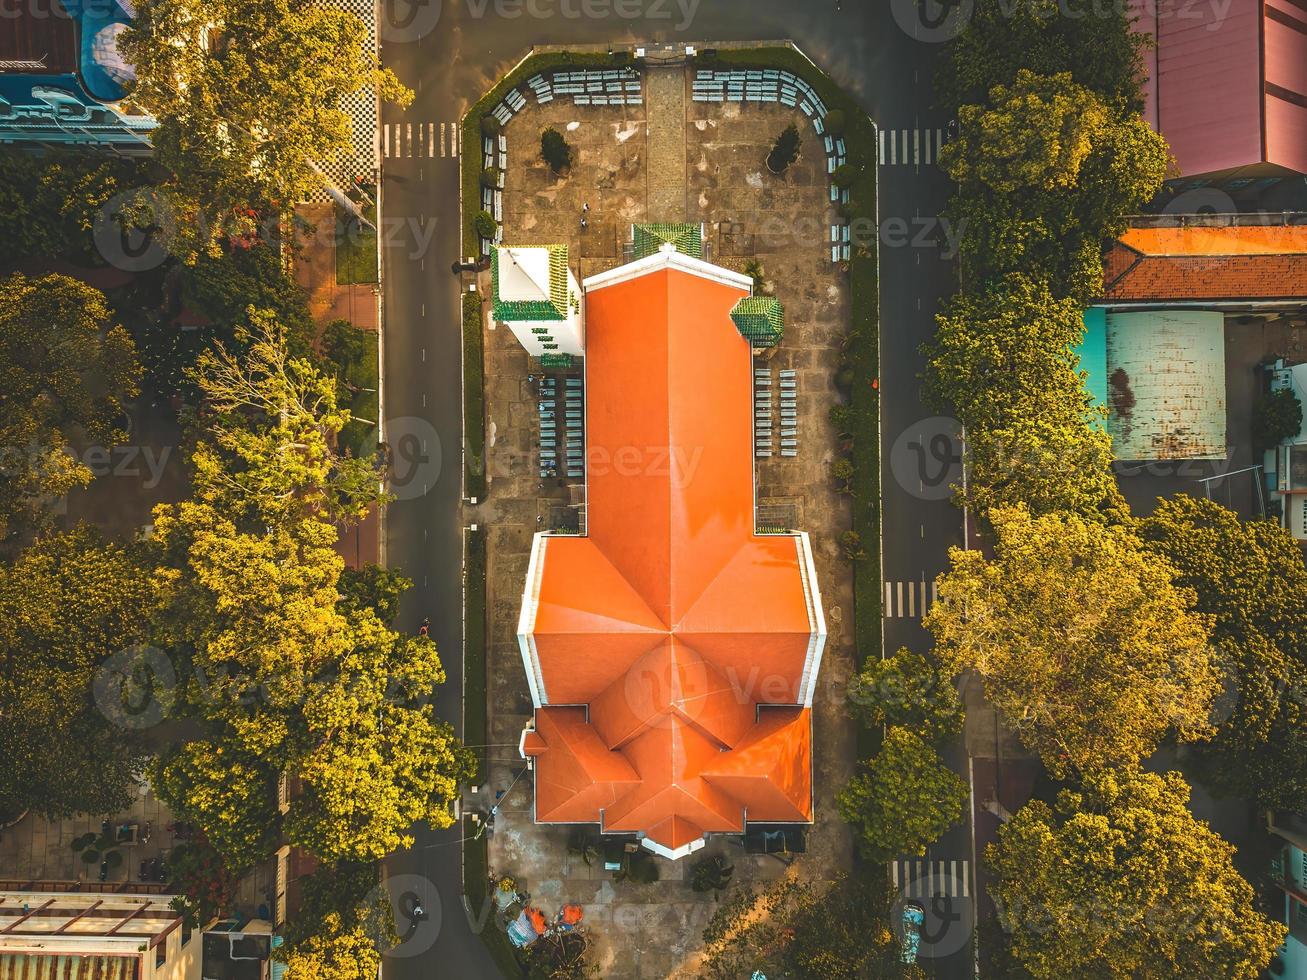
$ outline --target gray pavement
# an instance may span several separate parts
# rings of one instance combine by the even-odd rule
[[[459,254],[458,158],[446,151],[461,113],[534,44],[792,39],[856,98],[888,132],[915,131],[917,163],[888,165],[881,169],[882,262],[881,327],[885,501],[884,577],[888,582],[928,580],[945,567],[947,546],[961,542],[960,516],[931,485],[955,451],[918,400],[919,345],[931,332],[938,299],[952,291],[955,273],[939,248],[927,247],[932,221],[949,194],[947,182],[920,154],[921,135],[943,127],[948,117],[931,106],[930,67],[941,46],[911,39],[894,19],[914,17],[910,1],[795,4],[789,0],[478,0],[428,0],[414,7],[405,0],[384,0],[383,60],[417,95],[408,110],[385,109],[382,122],[388,129],[383,175],[386,416],[396,461],[398,498],[388,511],[387,560],[415,580],[399,622],[412,626],[428,615],[449,679],[437,696],[437,712],[461,727],[460,464],[461,415],[458,283],[448,269]],[[385,966],[386,980],[492,977],[497,973],[463,913],[458,833],[418,830],[415,847],[387,859],[390,876],[414,875],[429,882],[440,909]],[[928,641],[915,615],[887,620],[886,644],[920,646]],[[965,951],[923,963],[934,976],[970,976],[970,955]],[[959,829],[933,850],[932,858],[970,859],[969,834]]]

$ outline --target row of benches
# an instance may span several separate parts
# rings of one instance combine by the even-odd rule
[[[639,73],[632,69],[557,72],[548,77],[538,74],[531,77],[527,83],[540,104],[547,104],[556,96],[571,96],[577,105],[637,105],[643,103]]]

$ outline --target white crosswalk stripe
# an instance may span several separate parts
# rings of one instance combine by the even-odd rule
[[[382,127],[382,151],[385,158],[457,158],[459,154],[459,124],[455,122],[386,123]]]
[[[930,606],[937,598],[937,584],[933,581],[929,581],[924,578],[914,581],[884,581],[884,617],[889,618],[918,618],[924,616]]]
[[[912,129],[880,129],[879,134],[879,151],[878,158],[881,166],[930,164],[938,163],[939,152],[945,141],[943,128],[916,128]]]
[[[904,898],[930,898],[939,896],[970,898],[970,862],[966,860],[940,860],[900,859],[893,862],[891,868],[894,887]]]

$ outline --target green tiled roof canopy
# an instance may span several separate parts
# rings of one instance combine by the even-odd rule
[[[633,258],[638,260],[657,253],[664,244],[671,244],[681,253],[694,258],[702,258],[702,238],[701,225],[684,223],[676,224],[652,223],[634,225],[633,234],[634,247]]]
[[[573,366],[574,360],[571,354],[564,353],[560,354],[551,354],[542,354],[540,361],[542,368],[569,368]]]
[[[567,289],[568,269],[566,244],[542,246],[548,253],[549,277],[549,300],[502,300],[500,294],[500,258],[503,247],[492,249],[493,317],[499,322],[567,320],[569,307]]]
[[[781,339],[783,334],[784,316],[783,306],[776,298],[767,296],[751,296],[740,299],[732,310],[730,316],[742,336],[755,348],[774,347]]]

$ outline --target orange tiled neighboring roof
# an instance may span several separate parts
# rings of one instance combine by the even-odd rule
[[[703,262],[663,253],[636,264],[647,271],[615,283],[587,284],[588,529],[586,537],[537,536],[519,632],[536,703],[536,731],[523,740],[524,753],[535,758],[537,821],[601,822],[605,831],[638,832],[678,857],[710,831],[742,832],[745,823],[811,820],[811,693],[825,632],[807,541],[801,536],[758,536],[754,529],[750,351],[728,314],[749,288]]]
[[[1307,299],[1307,225],[1132,227],[1110,247],[1105,258],[1104,301],[1202,301]]]

